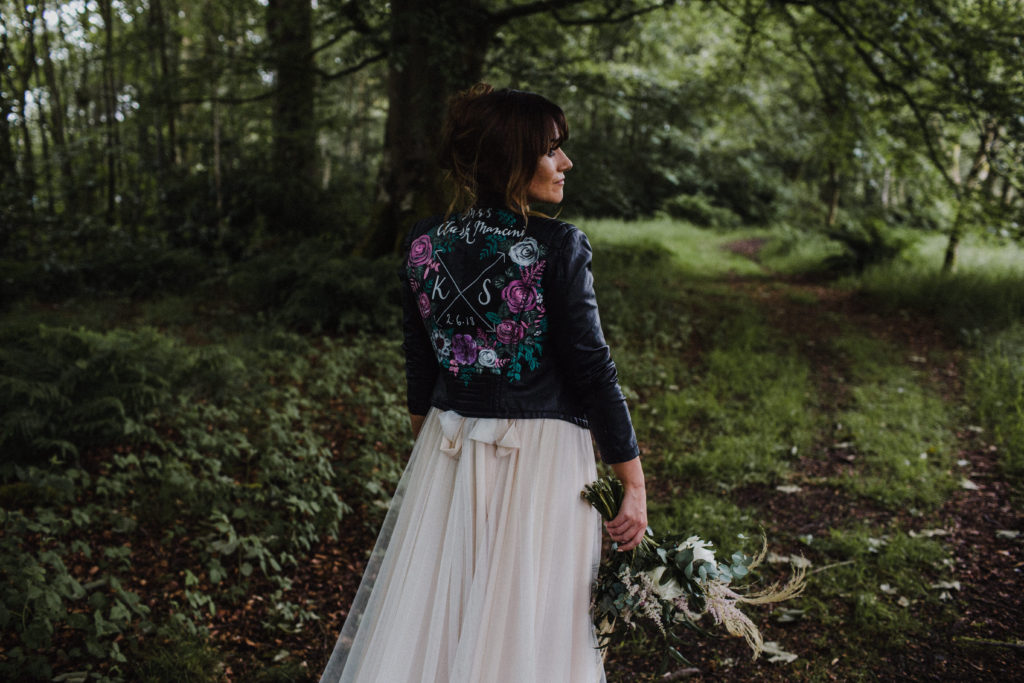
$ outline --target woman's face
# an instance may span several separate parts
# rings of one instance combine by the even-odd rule
[[[538,164],[527,190],[527,196],[530,201],[558,204],[562,201],[565,172],[572,168],[573,164],[561,147],[554,147],[551,151],[540,157]]]

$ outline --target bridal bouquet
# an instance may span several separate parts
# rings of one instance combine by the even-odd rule
[[[755,659],[763,649],[762,637],[757,627],[739,607],[743,604],[762,604],[780,602],[798,595],[804,588],[805,569],[797,567],[786,585],[774,584],[758,591],[740,592],[731,585],[734,580],[743,578],[765,558],[766,542],[763,538],[762,550],[754,557],[734,552],[727,562],[717,559],[711,543],[696,536],[667,536],[655,541],[649,529],[640,545],[627,552],[613,552],[601,565],[592,596],[592,614],[598,630],[601,647],[605,647],[619,636],[638,628],[652,635],[659,634],[670,640],[679,641],[678,626],[706,634],[697,622],[708,613],[716,625],[723,625],[730,634],[744,637],[751,648]],[[617,478],[603,477],[584,488],[582,495],[608,522],[615,517],[623,500],[624,487]],[[682,657],[670,646],[669,653]]]

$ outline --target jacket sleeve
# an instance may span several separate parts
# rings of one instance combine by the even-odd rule
[[[440,370],[435,354],[420,313],[416,294],[411,288],[405,262],[411,240],[419,231],[420,224],[416,224],[407,239],[403,253],[403,262],[398,271],[401,289],[403,328],[403,349],[405,357],[405,366],[407,390],[407,408],[412,415],[425,415],[429,411],[432,392]]]
[[[582,405],[602,459],[606,463],[625,462],[638,456],[639,451],[628,408],[617,379],[617,372],[601,327],[591,269],[592,249],[586,236],[574,227],[566,237],[561,249],[555,283],[557,288],[548,305],[551,312],[559,358],[564,364],[567,382]]]

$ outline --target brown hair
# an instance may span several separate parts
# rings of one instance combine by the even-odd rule
[[[440,164],[454,186],[454,195],[448,211],[463,210],[479,203],[498,202],[525,217],[529,211],[527,191],[541,156],[558,147],[568,139],[568,126],[562,109],[544,97],[534,93],[509,89],[495,90],[487,83],[479,83],[451,97],[440,146]]]

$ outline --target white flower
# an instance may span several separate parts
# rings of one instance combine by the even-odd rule
[[[432,333],[431,340],[436,353],[440,357],[446,358],[451,356],[451,340],[445,336],[443,332],[435,329]]]
[[[659,597],[667,601],[672,601],[684,594],[683,590],[679,584],[673,579],[663,584],[659,583],[666,569],[664,566],[658,566],[647,573],[654,587],[654,590]]]
[[[523,267],[531,265],[536,262],[539,255],[538,245],[536,239],[530,237],[524,239],[510,247],[509,251],[509,255],[512,261]]]
[[[478,350],[477,361],[482,367],[492,368],[496,366],[497,360],[497,354],[495,350],[487,348],[482,348]]]
[[[688,548],[692,549],[694,561],[702,560],[716,566],[714,551],[709,548],[714,544],[703,540],[696,536],[691,536],[683,542],[677,547],[677,551],[681,551]]]

